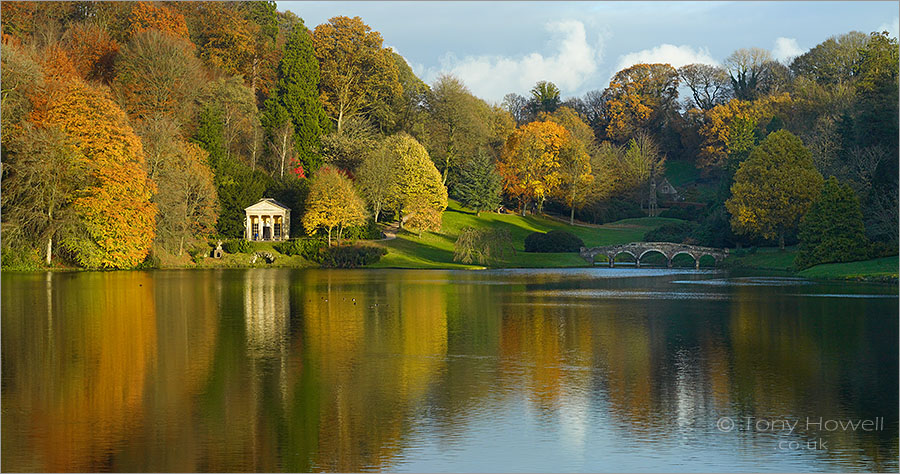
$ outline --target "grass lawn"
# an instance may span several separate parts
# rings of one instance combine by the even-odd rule
[[[898,257],[894,256],[855,262],[826,264],[814,266],[799,272],[800,276],[812,278],[863,280],[898,281]]]
[[[749,253],[739,256],[729,257],[727,261],[730,266],[736,266],[746,268],[773,270],[790,271],[794,270],[793,262],[797,252],[795,247],[787,247],[783,252],[776,247],[772,248],[764,247],[757,249],[755,253]]]
[[[389,252],[373,268],[484,268],[479,265],[464,265],[453,262],[453,247],[461,229],[465,227],[483,228],[488,227],[506,228],[510,231],[516,253],[496,263],[495,267],[565,267],[584,266],[585,262],[575,253],[525,253],[523,245],[526,235],[537,231],[566,230],[580,237],[588,247],[640,241],[645,233],[666,223],[679,221],[677,219],[661,218],[639,218],[627,219],[600,226],[574,226],[539,216],[521,216],[509,214],[484,213],[476,217],[474,212],[464,208],[457,202],[451,200],[447,210],[443,215],[443,225],[440,233],[425,232],[420,236],[404,232],[399,233],[395,240],[380,242]]]
[[[898,281],[898,256],[888,257],[853,262],[825,264],[818,265],[798,272],[794,266],[793,262],[797,252],[795,247],[788,247],[784,252],[776,248],[759,248],[755,253],[732,257],[726,260],[729,266],[744,268],[793,272],[802,277],[820,279],[838,279],[884,281]]]
[[[668,160],[665,164],[665,176],[674,187],[679,188],[689,183],[696,181],[700,177],[700,172],[693,163],[679,160]]]

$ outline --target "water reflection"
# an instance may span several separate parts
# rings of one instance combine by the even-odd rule
[[[277,270],[92,273],[2,276],[2,462],[8,471],[156,471],[577,470],[897,470],[897,326],[895,289],[761,281],[748,285],[690,285],[707,280],[728,281],[715,274],[655,271],[652,277],[606,278],[614,273],[591,270],[533,272],[311,271]],[[887,427],[881,432],[798,430],[787,434],[749,428],[721,433],[714,424],[721,415],[737,420],[815,417],[857,419],[885,416]],[[776,441],[821,439],[829,441],[829,450],[778,452]],[[879,298],[818,298],[817,294],[883,295]],[[683,298],[655,297],[672,291],[689,295]]]

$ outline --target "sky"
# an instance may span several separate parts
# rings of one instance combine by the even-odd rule
[[[280,11],[289,10],[298,15],[310,29],[334,16],[360,16],[364,22],[382,35],[385,45],[403,56],[421,79],[430,85],[440,74],[450,73],[460,78],[476,96],[497,104],[509,92],[525,95],[540,79],[555,82],[564,98],[604,89],[617,71],[640,62],[664,62],[676,67],[692,63],[720,64],[738,48],[758,47],[770,50],[774,58],[786,63],[831,36],[855,30],[866,32],[887,30],[897,38],[900,18],[898,2],[858,2],[854,1],[798,2],[434,2],[420,1],[276,2]]]

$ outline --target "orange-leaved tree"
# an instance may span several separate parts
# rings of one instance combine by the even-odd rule
[[[677,111],[677,103],[679,79],[676,69],[667,64],[637,64],[616,73],[609,86],[603,94],[606,100],[606,135],[616,142],[623,143],[630,139],[638,130],[654,131],[661,126],[666,115]]]
[[[179,13],[159,4],[148,2],[136,2],[133,7],[129,19],[129,31],[132,36],[145,31],[156,30],[185,39],[189,39],[189,35],[184,16]]]
[[[536,199],[541,203],[560,186],[560,153],[570,146],[571,134],[562,126],[554,122],[532,122],[516,129],[509,137],[502,152],[498,170],[503,179],[504,191],[519,201],[520,209],[524,216],[527,204]]]
[[[113,76],[113,65],[120,48],[117,41],[104,29],[90,23],[81,23],[73,25],[65,34],[64,43],[70,59],[81,78],[89,80],[99,80],[105,83],[109,83]]]
[[[64,97],[50,106],[43,119],[46,126],[58,126],[69,136],[75,149],[85,157],[89,176],[84,186],[78,190],[73,206],[80,221],[80,230],[63,237],[61,244],[68,249],[80,265],[90,268],[126,268],[136,266],[146,258],[154,237],[157,209],[150,199],[157,186],[147,177],[144,165],[145,158],[140,140],[133,131],[124,113],[104,94],[83,84],[76,84],[69,89]]]

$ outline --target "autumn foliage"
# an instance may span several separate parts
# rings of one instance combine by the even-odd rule
[[[129,20],[130,26],[129,30],[131,36],[150,30],[156,30],[185,39],[189,38],[188,28],[183,15],[172,10],[167,7],[155,3],[147,2],[137,2],[132,9]]]
[[[571,135],[565,128],[555,122],[548,121],[544,122],[532,122],[519,128],[512,133],[506,143],[497,169],[503,178],[505,192],[517,199],[523,211],[525,206],[534,199],[543,200],[556,190],[560,184],[560,154],[567,147],[571,146]]]
[[[144,166],[144,155],[141,143],[130,126],[124,113],[109,99],[102,94],[86,86],[76,86],[64,98],[50,108],[45,119],[45,124],[58,126],[67,133],[76,149],[86,158],[90,177],[85,187],[80,190],[73,204],[82,224],[85,235],[68,237],[63,243],[82,266],[90,268],[128,268],[139,264],[147,255],[154,237],[157,208],[149,199],[156,188],[154,183],[148,179]]]

